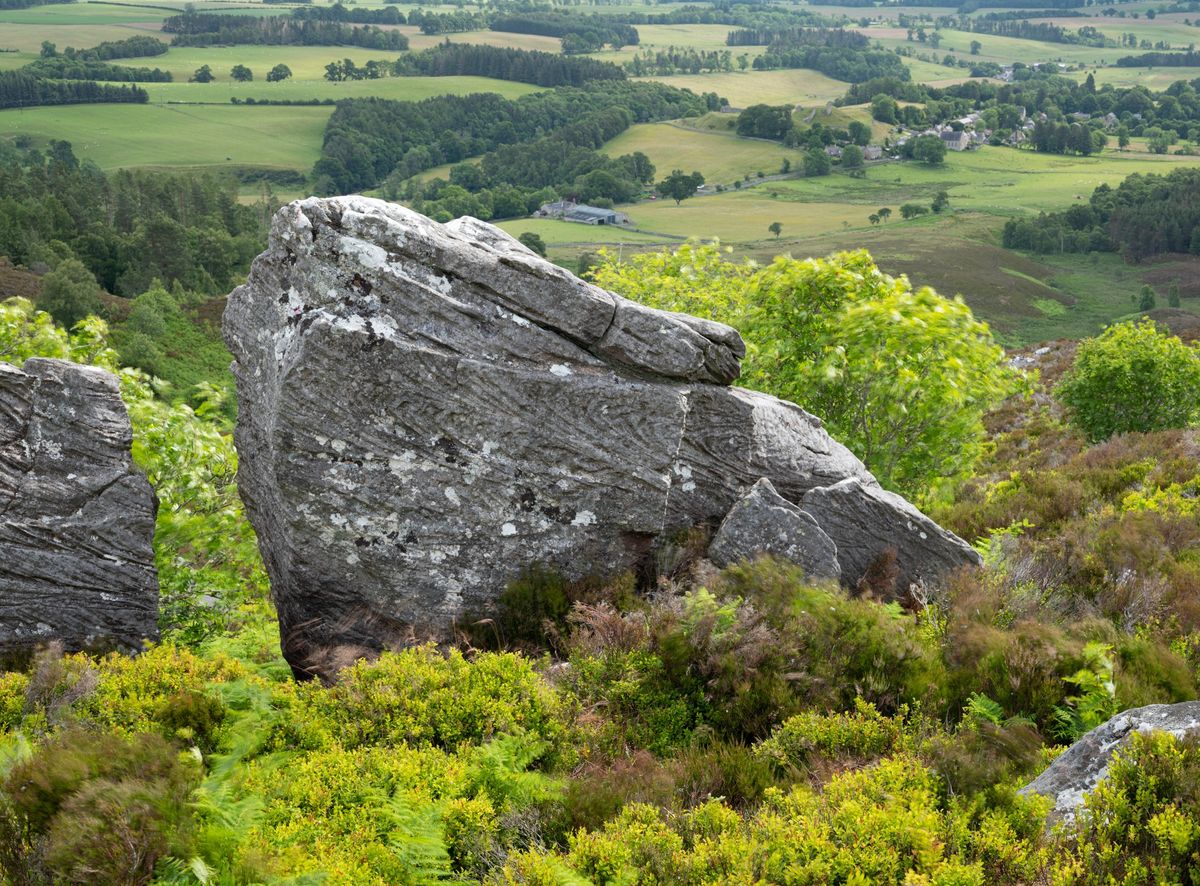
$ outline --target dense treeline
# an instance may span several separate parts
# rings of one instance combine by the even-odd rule
[[[726,45],[733,46],[769,45],[773,44],[814,45],[855,49],[866,49],[870,44],[868,38],[859,32],[840,29],[797,27],[757,27],[738,29],[729,33],[726,38]]]
[[[783,68],[805,68],[818,71],[830,77],[854,83],[882,77],[891,77],[901,80],[910,79],[909,71],[899,56],[889,51],[870,49],[868,40],[859,33],[837,29],[796,29],[785,34],[770,44],[763,54],[754,59],[753,65],[756,70],[767,70]]]
[[[1146,137],[1153,151],[1164,154],[1177,139],[1200,140],[1200,80],[1174,82],[1164,92],[1154,93],[1142,86],[1120,87],[1106,85],[1097,89],[1091,77],[1082,82],[1016,65],[1012,83],[975,80],[942,88],[933,88],[893,78],[880,78],[853,85],[841,101],[844,105],[871,102],[881,95],[912,104],[894,108],[883,102],[873,105],[873,113],[887,108],[892,118],[875,117],[886,122],[897,122],[917,128],[953,120],[973,112],[980,112],[984,128],[993,129],[993,139],[1000,141],[1030,118],[1043,113],[1054,126],[1081,124],[1093,132],[1107,132],[1121,138]],[[1060,142],[1059,131],[1048,137],[1043,129],[1042,149],[1054,151]]]
[[[107,41],[90,48],[79,50],[69,47],[62,52],[65,57],[89,61],[104,61],[116,59],[152,57],[165,54],[170,47],[165,42],[149,36],[136,36],[118,41]]]
[[[513,101],[490,92],[465,96],[439,96],[419,102],[401,102],[376,99],[354,99],[340,102],[326,127],[322,155],[314,168],[316,191],[323,193],[348,193],[374,187],[390,175],[402,180],[430,167],[486,153],[504,145],[530,141],[568,126],[588,114],[612,108],[625,108],[634,123],[694,116],[720,106],[716,95],[703,97],[661,84],[611,80],[528,95]]]
[[[676,74],[694,74],[712,72],[728,72],[734,69],[732,53],[727,50],[699,50],[689,47],[680,48],[670,47],[665,50],[646,50],[637,54],[634,58],[624,64],[625,70],[635,77],[650,76],[666,76]]]
[[[144,292],[156,278],[168,286],[178,283],[189,290],[213,294],[225,292],[263,245],[263,220],[256,209],[239,204],[236,183],[194,174],[169,174],[122,170],[108,177],[92,164],[77,161],[68,142],[54,141],[46,151],[21,152],[0,147],[0,253],[19,263],[55,263],[71,257],[80,260],[107,291],[132,296]]]
[[[468,44],[444,44],[424,51],[401,56],[394,62],[393,69],[396,76],[417,75],[436,76],[473,75],[533,84],[544,87],[580,86],[593,81],[626,79],[624,71],[616,65],[587,58],[570,58],[546,52]]]
[[[1134,174],[1125,179],[1116,189],[1104,184],[1096,188],[1087,205],[1078,205],[1062,212],[1043,214],[1035,219],[1010,220],[1004,227],[1003,242],[1006,247],[1042,253],[1108,251],[1119,251],[1127,261],[1136,262],[1165,253],[1200,253],[1200,168],[1178,168],[1164,176],[1152,174]]]
[[[406,17],[394,6],[388,5],[380,9],[348,8],[340,3],[329,6],[309,6],[293,10],[292,17],[300,19],[342,22],[358,24],[389,25],[406,25]]]
[[[748,28],[774,27],[779,28],[804,26],[819,27],[832,24],[828,18],[803,9],[783,8],[756,3],[716,3],[710,6],[683,6],[665,13],[624,13],[614,17],[634,25],[705,24],[717,24]]]
[[[163,32],[174,34],[172,46],[202,46],[239,44],[262,45],[347,45],[382,50],[401,51],[408,48],[408,38],[396,31],[386,31],[370,25],[352,26],[341,22],[303,19],[286,16],[253,17],[228,14],[190,12],[164,19]]]
[[[19,71],[0,71],[0,109],[69,104],[94,103],[144,103],[148,101],[148,93],[135,85],[116,86],[88,81],[42,79],[29,73]]]
[[[465,214],[485,220],[530,214],[543,204],[566,196],[599,206],[631,201],[653,181],[656,167],[640,152],[613,158],[597,151],[605,142],[627,128],[633,120],[625,108],[611,108],[587,116],[549,136],[526,143],[506,145],[484,156],[478,164],[464,163],[451,168],[449,180],[435,179],[421,185],[410,179],[400,193],[416,209],[442,222]]]
[[[488,25],[488,16],[483,13],[472,13],[462,9],[449,12],[435,12],[431,10],[423,11],[419,9],[408,14],[408,24],[419,27],[423,34],[430,35],[461,32],[485,29]]]
[[[1093,27],[1087,26],[1072,31],[1057,25],[1044,22],[1035,22],[1012,19],[983,19],[964,19],[967,24],[965,29],[977,33],[1057,43],[1101,47],[1115,47],[1117,43]]]
[[[63,55],[38,59],[23,67],[22,71],[35,77],[54,79],[109,81],[118,82],[171,82],[173,78],[170,72],[156,68],[136,67],[112,64],[106,62],[81,60],[79,56],[73,58]]]
[[[0,10],[12,10],[29,8],[33,6],[74,2],[74,0],[0,0]]]
[[[1182,67],[1200,67],[1200,52],[1189,50],[1185,52],[1150,52],[1117,58],[1116,66],[1131,67],[1169,66]]]
[[[611,17],[594,14],[587,15],[573,12],[554,11],[502,15],[492,19],[490,26],[492,31],[530,34],[555,37],[562,39],[564,51],[575,52],[586,52],[595,51],[606,45],[618,49],[628,45],[638,45],[640,40],[639,32],[631,25],[618,22]]]

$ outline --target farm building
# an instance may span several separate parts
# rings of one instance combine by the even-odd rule
[[[534,215],[543,218],[555,218],[567,221],[595,225],[614,225],[627,224],[630,220],[626,214],[610,209],[594,207],[566,200],[542,205]]]

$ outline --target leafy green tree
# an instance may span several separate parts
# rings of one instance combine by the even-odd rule
[[[282,63],[274,66],[268,73],[266,77],[267,82],[280,82],[292,77],[292,71],[287,65]]]
[[[871,100],[870,111],[872,118],[880,122],[891,124],[896,124],[899,109],[896,100],[887,94],[878,94]]]
[[[1168,293],[1168,305],[1172,308],[1181,308],[1181,303],[1180,292],[1178,280],[1173,280],[1170,285]]]
[[[949,207],[949,196],[946,190],[942,190],[937,192],[931,204],[932,211],[936,213],[940,213]]]
[[[215,78],[210,65],[204,64],[194,72],[192,76],[189,78],[189,82],[206,83],[212,82]]]
[[[877,213],[873,213],[868,216],[868,220],[871,225],[875,225],[879,224],[881,220],[879,215]]]
[[[859,455],[887,487],[916,497],[969,473],[984,444],[983,413],[1023,385],[1023,376],[1010,369],[985,324],[976,320],[962,299],[945,299],[929,288],[914,291],[908,281],[882,274],[865,251],[837,254],[827,259],[798,260],[783,256],[763,270],[722,260],[720,247],[689,244],[675,253],[648,253],[620,263],[608,252],[592,275],[599,285],[655,307],[686,312],[728,323],[741,331],[749,345],[741,380],[746,386],[797,402],[824,419],[832,434]]]
[[[694,196],[697,189],[704,184],[704,176],[696,171],[690,174],[686,174],[676,168],[665,179],[658,183],[656,189],[659,194],[672,198],[678,206],[684,200]]]
[[[861,169],[864,164],[864,157],[862,149],[856,145],[852,144],[846,146],[843,150],[841,161],[841,165],[843,169],[852,170]]]
[[[545,257],[547,253],[545,244],[540,235],[534,232],[528,231],[521,234],[517,239],[525,246],[540,256]]]
[[[1152,320],[1112,325],[1099,336],[1080,343],[1072,366],[1056,390],[1057,397],[1069,408],[1073,420],[1093,442],[1100,441],[1119,433],[1152,431],[1189,426],[1194,422],[1200,409],[1200,352],[1158,328]]]
[[[52,271],[43,278],[39,306],[53,317],[56,322],[69,329],[85,317],[99,313],[103,306],[99,297],[100,287],[91,272],[78,259],[65,259]]]
[[[775,235],[777,239],[780,237],[782,230],[782,224],[777,221],[771,223],[768,227],[769,232]]]
[[[41,43],[40,54],[40,58],[54,58],[57,54],[56,44],[49,41],[45,40]]]
[[[1144,312],[1154,310],[1156,306],[1156,295],[1154,289],[1147,284],[1143,286],[1138,296],[1137,307],[1139,311]]]
[[[901,214],[904,219],[909,220],[917,217],[921,215],[929,213],[930,209],[924,205],[912,203],[905,203],[900,208]]]
[[[848,125],[847,130],[851,140],[854,144],[861,147],[869,144],[872,133],[870,126],[858,120],[853,120]]]
[[[818,148],[811,148],[804,154],[804,176],[809,177],[829,175],[832,167],[830,157],[822,150]]]
[[[911,146],[910,150],[912,158],[927,165],[939,165],[945,161],[947,149],[941,138],[936,135],[921,135],[913,139],[906,147]]]
[[[888,207],[882,207],[876,213],[882,221],[886,222],[890,217],[893,211]]]
[[[979,55],[981,51],[982,47],[982,43],[977,40],[972,40],[969,45],[971,55]]]
[[[230,75],[233,80],[239,82],[249,82],[253,80],[253,73],[250,68],[241,64],[237,64],[231,70]]]

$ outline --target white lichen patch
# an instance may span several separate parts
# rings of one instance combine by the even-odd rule
[[[363,267],[374,270],[385,266],[388,258],[387,251],[380,246],[354,238],[343,236],[340,241],[340,251],[354,260]]]
[[[551,374],[560,377],[567,377],[572,375],[572,370],[566,364],[553,364],[549,370]]]
[[[445,498],[456,507],[461,505],[461,500],[456,491],[451,487],[447,487],[444,491]]]
[[[576,514],[572,521],[572,526],[586,526],[595,525],[597,521],[596,515],[591,510],[579,510]]]
[[[501,535],[505,537],[513,536],[517,534],[517,528],[512,522],[505,522],[501,528]]]

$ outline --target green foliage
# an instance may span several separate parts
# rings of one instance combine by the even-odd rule
[[[175,748],[156,736],[140,735],[129,739],[70,730],[47,742],[9,773],[2,788],[11,818],[11,830],[4,828],[3,839],[19,841],[0,850],[4,857],[21,859],[15,877],[36,878],[41,871],[60,883],[149,883],[157,861],[168,854],[186,852],[190,813],[186,800],[197,779],[196,762],[180,756]]]
[[[1086,645],[1083,650],[1084,666],[1073,674],[1064,678],[1066,683],[1074,687],[1077,693],[1066,697],[1066,705],[1055,708],[1055,725],[1058,736],[1068,742],[1073,741],[1105,722],[1117,713],[1116,690],[1114,682],[1114,665],[1109,655],[1110,647],[1094,642]]]
[[[1092,441],[1100,441],[1117,434],[1135,431],[1145,432],[1190,425],[1195,419],[1200,397],[1200,356],[1194,347],[1183,344],[1177,337],[1161,332],[1152,321],[1112,325],[1098,337],[1081,343],[1071,369],[1056,390],[1056,394],[1071,411],[1073,420]]]
[[[1086,800],[1086,811],[1068,834],[1073,838],[1054,866],[1052,882],[1057,886],[1119,883],[1132,885],[1164,883],[1195,883],[1200,876],[1200,752],[1195,741],[1180,741],[1167,734],[1134,734],[1130,742],[1116,752],[1106,777]]]
[[[695,195],[698,188],[704,184],[704,176],[698,172],[687,174],[676,168],[664,179],[655,186],[658,193],[674,200],[677,206],[682,201]]]
[[[609,254],[592,276],[601,285],[658,308],[685,311],[729,323],[742,332],[749,346],[741,381],[748,386],[796,402],[822,417],[833,435],[863,459],[885,486],[915,497],[967,475],[983,449],[983,413],[1023,386],[1022,376],[1007,367],[1003,352],[961,299],[945,299],[928,287],[914,291],[906,278],[893,278],[880,272],[866,252],[840,253],[825,259],[797,260],[782,256],[762,270],[720,262],[719,247],[690,244],[674,254],[648,253],[619,264]]]
[[[99,297],[99,287],[94,276],[81,262],[72,258],[62,262],[43,279],[39,305],[61,325],[69,329],[89,315],[99,314],[102,307]]]
[[[546,257],[546,246],[540,235],[534,232],[525,232],[520,235],[519,239],[521,243],[542,257]]]
[[[757,746],[756,752],[779,767],[803,769],[822,758],[833,761],[849,759],[872,760],[892,753],[902,748],[905,735],[903,717],[883,717],[872,704],[859,699],[853,712],[825,714],[813,710],[798,714],[786,720],[764,741]]]

